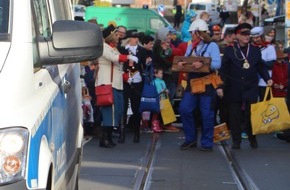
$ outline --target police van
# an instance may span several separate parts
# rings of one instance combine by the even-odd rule
[[[69,0],[0,0],[0,7],[0,114],[0,190],[45,189],[67,189],[71,190],[78,189],[78,178],[82,153],[82,143],[83,135],[81,101],[80,70],[78,62],[86,60],[92,60],[101,56],[103,48],[100,28],[95,24],[72,20],[73,16],[72,7]]]
[[[207,12],[209,14],[210,18],[210,24],[212,25],[219,24],[220,22],[219,14],[218,9],[217,3],[214,1],[199,0],[197,1],[193,1],[193,2],[188,4],[187,10],[194,10],[198,16],[197,18],[199,18],[199,15],[203,12]]]

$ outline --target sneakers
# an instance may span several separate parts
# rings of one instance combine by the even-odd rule
[[[184,142],[180,147],[181,150],[186,150],[192,147],[196,147],[197,143],[198,142],[194,141],[192,142]]]
[[[248,137],[248,136],[246,132],[242,132],[241,135],[242,140],[243,139],[247,139]]]
[[[140,132],[141,133],[153,133],[153,131],[148,127],[143,127],[145,128],[141,127]]]
[[[162,127],[165,132],[178,132],[181,130],[177,128],[172,126],[173,125],[167,125],[169,126],[164,126]]]

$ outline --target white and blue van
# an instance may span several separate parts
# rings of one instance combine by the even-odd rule
[[[78,62],[95,59],[102,55],[103,48],[100,28],[95,24],[72,20],[73,16],[70,0],[0,0],[0,106],[0,190],[45,189],[67,189],[71,190],[78,189],[78,178],[82,152],[83,129],[82,124],[80,69]]]

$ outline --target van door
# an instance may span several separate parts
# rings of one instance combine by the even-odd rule
[[[81,151],[82,128],[81,121],[81,108],[77,105],[81,105],[79,75],[80,77],[79,64],[54,65],[42,67],[39,57],[39,52],[34,51],[34,66],[35,70],[34,77],[35,86],[37,86],[35,94],[41,93],[45,90],[42,101],[46,103],[46,114],[35,133],[31,138],[30,151],[35,152],[34,156],[30,155],[28,163],[33,163],[35,159],[39,160],[37,171],[34,164],[29,164],[28,173],[28,185],[33,188],[37,184],[42,187],[48,186],[57,189],[65,188],[70,185],[70,189],[74,189],[74,184],[76,184],[76,174],[75,167],[79,162]],[[49,38],[52,34],[52,23],[58,20],[66,20],[72,17],[70,7],[68,1],[60,1],[54,0],[48,5],[45,0],[33,0],[35,17],[34,18],[35,38]],[[51,163],[47,161],[47,157],[51,159]],[[51,180],[51,184],[46,183]],[[72,179],[73,183],[69,183]]]
[[[81,106],[80,72],[79,63],[70,63],[96,59],[102,54],[103,47],[101,31],[99,27],[90,23],[72,21],[72,12],[69,0],[24,0],[22,1],[0,1],[1,12],[0,55],[0,110],[1,114],[0,127],[0,154],[2,162],[0,183],[0,189],[53,189],[57,190],[64,189],[78,189],[77,182],[82,150],[82,140],[83,136]],[[78,35],[83,35],[82,39],[77,38]]]

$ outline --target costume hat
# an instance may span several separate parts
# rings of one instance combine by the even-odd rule
[[[264,28],[259,26],[252,28],[251,31],[251,36],[253,37],[257,37],[263,35],[264,31]]]
[[[102,33],[103,35],[104,40],[105,39],[115,32],[116,29],[114,25],[110,24],[112,25],[110,25],[104,29],[103,29]]]
[[[246,23],[242,23],[240,24],[237,26],[236,26],[235,30],[235,34],[240,33],[241,30],[244,29],[248,29],[249,31],[249,33],[252,28],[252,26],[250,24]]]
[[[131,30],[127,30],[126,33],[126,37],[124,38],[135,38],[139,37],[139,32],[138,34],[137,29],[133,29]]]

